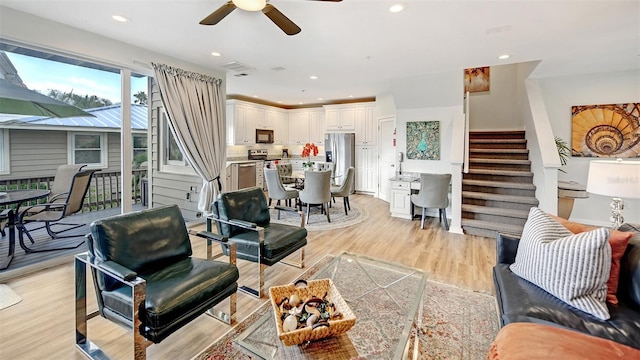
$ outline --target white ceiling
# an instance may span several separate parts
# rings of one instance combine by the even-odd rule
[[[407,5],[405,12],[394,14],[387,11],[393,0],[344,0],[338,3],[300,0],[275,0],[269,1],[303,29],[299,35],[287,36],[260,12],[252,13],[237,9],[215,26],[198,25],[199,21],[226,2],[221,0],[0,0],[0,5],[49,19],[217,70],[227,62],[238,61],[253,68],[246,77],[236,77],[237,71],[227,71],[227,93],[258,97],[268,101],[292,105],[341,99],[369,97],[388,93],[394,80],[441,72],[458,71],[464,68],[543,60],[533,75],[539,77],[636,69],[640,68],[640,1],[560,1],[519,0],[485,1],[472,0],[458,1],[401,0]],[[117,23],[110,18],[116,13],[132,20],[127,23]],[[511,53],[511,58],[505,61],[498,60],[497,55]],[[210,56],[211,51],[221,52],[221,57]],[[319,76],[317,80],[310,80],[311,75]]]

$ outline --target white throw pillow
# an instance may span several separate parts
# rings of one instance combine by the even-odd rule
[[[601,228],[587,232],[580,233],[575,235],[540,209],[533,207],[530,211],[518,248],[515,261],[510,267],[515,274],[529,281],[565,302],[604,321],[610,317],[606,303],[607,283],[611,265],[611,249],[608,241],[609,229]]]

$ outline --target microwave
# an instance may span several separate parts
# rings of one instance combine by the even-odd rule
[[[258,143],[274,143],[274,134],[273,130],[263,129],[256,129],[256,133],[255,142]]]

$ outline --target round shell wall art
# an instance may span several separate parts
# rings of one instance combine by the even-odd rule
[[[572,106],[572,156],[579,157],[630,158],[640,158],[640,103],[593,105]]]

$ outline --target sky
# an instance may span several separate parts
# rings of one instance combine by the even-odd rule
[[[121,86],[120,74],[93,69],[12,53],[6,52],[22,80],[29,89],[38,91],[46,95],[51,88],[65,92],[72,92],[78,95],[93,95],[111,100],[113,104],[121,102],[120,86]],[[132,94],[142,91],[147,92],[147,77],[131,77]]]

